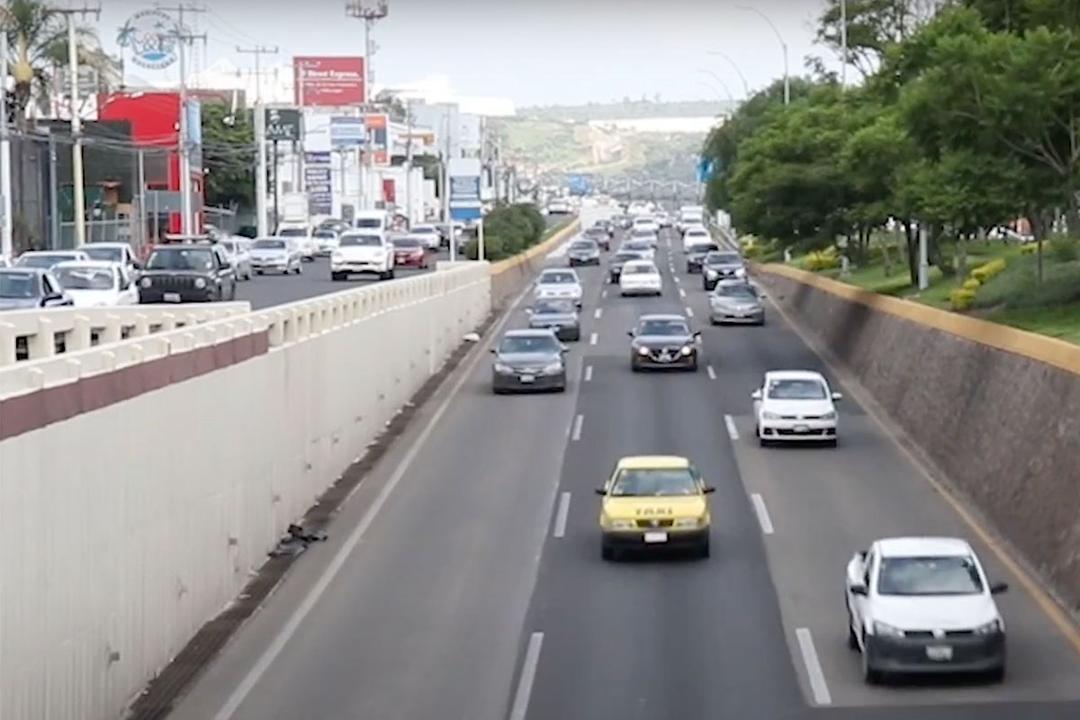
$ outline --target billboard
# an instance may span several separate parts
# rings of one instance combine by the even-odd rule
[[[339,116],[330,118],[330,138],[331,146],[335,149],[342,149],[364,145],[366,141],[366,129],[364,117],[346,117]]]
[[[308,210],[310,216],[332,214],[333,206],[331,162],[331,156],[329,152],[304,152],[304,185],[308,200]]]
[[[296,104],[305,107],[338,107],[363,104],[365,100],[365,66],[363,57],[353,56],[298,56],[293,59],[294,73],[294,96]]]
[[[299,141],[301,137],[301,123],[299,110],[290,108],[285,109],[273,108],[266,108],[265,113],[266,139],[270,141]]]
[[[303,144],[304,150],[308,152],[330,152],[332,148],[331,139],[331,115],[325,111],[310,108],[304,110],[302,126]]]
[[[373,165],[386,166],[390,165],[389,148],[389,117],[385,114],[366,114],[363,119],[367,132],[367,146],[372,156]]]
[[[472,203],[479,202],[480,198],[480,178],[477,176],[450,176],[450,200],[451,204],[460,203]]]

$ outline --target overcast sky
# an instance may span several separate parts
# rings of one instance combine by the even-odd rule
[[[781,44],[765,19],[738,6],[752,5],[771,19],[789,46],[791,74],[802,74],[806,54],[829,55],[825,48],[814,45],[814,26],[825,0],[389,0],[389,17],[377,24],[373,36],[379,48],[374,58],[375,84],[392,87],[441,85],[456,95],[508,99],[519,106],[661,96],[670,100],[742,97],[742,81],[729,62],[708,52],[716,49],[731,55],[753,90],[783,75]],[[225,59],[246,68],[254,58],[235,53],[236,45],[278,45],[281,54],[264,62],[282,64],[293,55],[363,55],[362,22],[345,18],[345,0],[207,0],[208,12],[194,16],[194,29],[208,34],[204,63]],[[108,51],[117,52],[116,31],[133,12],[154,5],[130,0],[104,0],[98,31]],[[176,79],[175,69],[161,71],[135,70],[142,80]]]

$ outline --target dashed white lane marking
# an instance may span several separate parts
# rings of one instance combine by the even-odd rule
[[[524,660],[510,715],[508,720],[525,720],[531,693],[537,671],[544,634],[540,632],[533,632],[527,646]]]
[[[706,368],[708,376],[710,380],[716,380],[717,376],[713,366],[710,365]]]
[[[571,440],[575,442],[580,441],[581,437],[584,417],[580,413],[575,419],[571,436]]]
[[[686,306],[686,313],[687,317],[694,317],[694,313],[692,308],[688,306],[687,308]]]
[[[763,498],[758,492],[751,495],[751,501],[753,506],[763,533],[771,536],[774,532],[774,528]]]
[[[677,276],[676,277],[675,275],[674,280],[677,284],[680,283],[681,283],[681,279]]]
[[[593,366],[590,365],[585,368],[584,381],[589,383],[592,379],[593,373]]]
[[[601,296],[603,298],[607,298],[608,294],[608,292],[606,289],[602,291]]]
[[[562,538],[565,536],[569,507],[571,496],[571,492],[562,492],[560,496],[553,534],[555,538]]]
[[[594,345],[593,346],[597,345],[598,341],[598,333],[594,332],[590,335],[590,345]]]
[[[729,437],[733,442],[739,439],[739,435],[734,421],[731,415],[725,415],[724,417],[725,423]],[[714,375],[710,372],[710,376]],[[709,370],[712,369],[710,365]]]
[[[801,653],[807,672],[814,700],[817,705],[831,705],[831,697],[814,645],[810,630],[806,628],[796,628],[796,634]]]
[[[597,308],[594,312],[594,318],[599,320],[602,316],[602,312],[603,312],[602,308]]]
[[[679,289],[679,293],[680,297],[684,298],[686,297],[686,293],[684,289],[680,287]]]

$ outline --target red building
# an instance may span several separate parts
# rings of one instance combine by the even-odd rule
[[[162,191],[154,197],[159,208],[155,214],[155,203],[148,200],[147,207],[149,222],[158,226],[147,231],[150,236],[181,232],[180,194],[181,188],[180,153],[180,95],[173,92],[129,92],[100,96],[98,103],[100,120],[127,120],[131,126],[131,139],[139,147],[146,149],[145,157],[146,190]],[[200,233],[203,229],[204,181],[201,151],[200,105],[198,100],[188,97],[188,115],[189,141],[191,146],[189,183],[191,187],[194,222],[193,232]]]

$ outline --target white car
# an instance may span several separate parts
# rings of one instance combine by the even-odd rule
[[[569,202],[564,200],[554,200],[549,203],[547,208],[549,214],[569,214],[572,212],[572,208]]]
[[[330,256],[339,246],[340,242],[339,233],[331,229],[321,229],[314,232],[314,237],[316,244],[317,254],[325,256]]]
[[[331,254],[331,279],[335,281],[345,280],[352,274],[373,274],[384,280],[392,279],[394,275],[394,247],[385,233],[368,231],[348,231],[340,237],[339,247]]]
[[[422,239],[427,249],[436,251],[440,248],[442,236],[436,226],[429,224],[415,225],[409,232],[409,235]]]
[[[711,235],[703,225],[692,226],[687,228],[683,235],[683,251],[685,252],[693,245],[713,242]]]
[[[302,254],[298,245],[289,238],[277,237],[265,237],[256,239],[253,243],[250,251],[252,267],[256,275],[262,275],[269,272],[275,272],[283,274],[293,273],[302,274]]]
[[[657,235],[660,230],[660,226],[653,215],[635,217],[631,229],[631,237],[639,233],[643,235]]]
[[[135,254],[130,244],[125,242],[96,242],[83,245],[82,250],[90,259],[108,262],[116,262],[125,266],[130,274],[141,268],[141,264]]]
[[[139,300],[138,290],[126,268],[119,263],[94,260],[87,261],[66,261],[58,264],[52,268],[53,274],[72,301],[73,307],[106,307],[138,304]]]
[[[225,252],[233,268],[237,280],[251,280],[253,275],[252,263],[249,239],[236,236],[224,236],[216,242]]]
[[[22,267],[35,268],[47,270],[64,261],[86,261],[91,259],[87,253],[79,250],[55,250],[53,251],[29,251],[22,253],[14,263],[14,267]]]
[[[288,238],[295,242],[301,254],[303,260],[309,262],[313,261],[317,253],[317,243],[312,233],[312,229],[308,226],[281,227],[277,233],[277,237]]]
[[[840,393],[831,391],[827,382],[821,374],[813,371],[789,370],[766,372],[762,387],[752,392],[753,408],[757,435],[762,448],[772,442],[803,441],[822,441],[831,446],[836,446],[838,418],[835,403],[843,399]]]
[[[622,296],[635,295],[662,295],[663,284],[660,272],[654,263],[650,260],[632,260],[624,264],[619,278],[620,292]]]
[[[623,242],[619,249],[619,252],[634,252],[641,253],[645,259],[651,260],[655,259],[655,246],[647,239],[631,239]]]
[[[845,594],[849,626],[849,646],[861,651],[864,680],[874,684],[895,673],[984,673],[995,681],[1002,681],[1006,670],[1005,625],[993,597],[1007,590],[1005,583],[990,583],[972,547],[962,539],[936,537],[902,537],[876,540],[867,551],[856,553],[848,563],[845,581]]]
[[[534,296],[536,300],[557,299],[569,300],[581,306],[583,295],[583,289],[579,278],[576,272],[570,269],[547,269],[541,273],[535,285]]]

